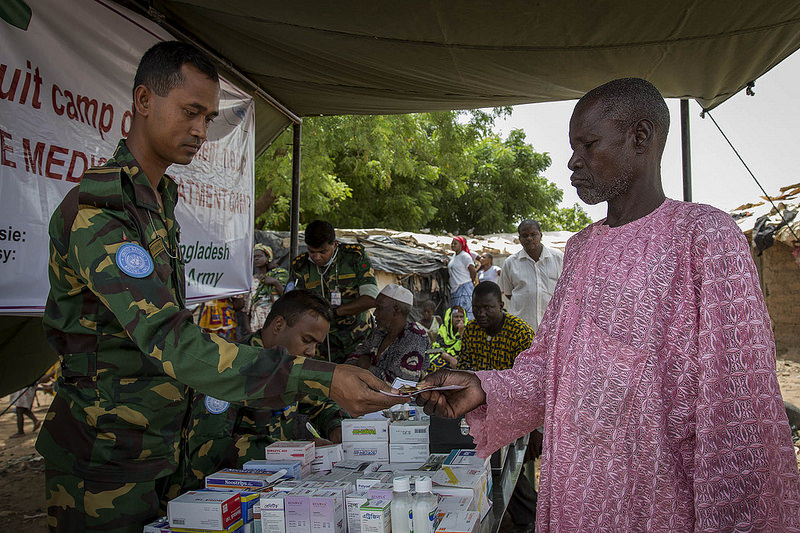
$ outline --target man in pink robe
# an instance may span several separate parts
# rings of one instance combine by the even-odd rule
[[[466,390],[422,394],[426,412],[447,416],[467,415],[479,453],[484,456],[541,425],[545,426],[536,531],[800,531],[800,482],[790,431],[775,372],[775,348],[768,315],[746,239],[730,216],[712,207],[666,199],[661,185],[660,164],[669,124],[668,108],[655,87],[641,79],[614,80],[588,93],[576,105],[570,124],[572,184],[586,203],[608,202],[608,218],[586,228],[567,242],[564,269],[531,348],[518,356],[511,370],[472,373],[446,370],[429,376],[422,384],[462,384]]]

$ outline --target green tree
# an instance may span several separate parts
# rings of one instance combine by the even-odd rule
[[[545,229],[571,229],[588,216],[577,206],[561,211],[557,206],[562,196],[561,191],[541,175],[551,162],[547,154],[538,154],[525,141],[524,132],[515,129],[504,142],[492,130],[495,119],[510,113],[510,108],[498,108],[491,111],[449,112],[397,115],[315,117],[304,120],[301,173],[301,219],[325,218],[337,227],[379,227],[415,231],[426,227],[436,231],[487,233],[512,230],[519,219],[537,216]],[[288,229],[291,165],[291,132],[283,133],[256,162],[256,218],[258,227]]]

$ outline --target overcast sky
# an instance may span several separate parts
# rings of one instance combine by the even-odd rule
[[[796,84],[800,70],[800,52],[792,55],[756,81],[755,96],[748,96],[742,91],[710,112],[769,194],[774,195],[780,187],[800,182],[800,173],[795,166],[800,159],[800,106],[795,98],[800,89]],[[726,211],[758,198],[762,193],[709,118],[700,119],[700,105],[692,100],[690,104],[690,117],[692,160],[693,201],[710,204]],[[552,163],[544,175],[564,191],[563,206],[579,203],[595,221],[605,217],[606,203],[588,206],[580,201],[569,181],[571,173],[566,166],[571,154],[568,139],[568,124],[575,101],[515,106],[513,116],[496,124],[504,138],[511,129],[522,129],[537,152],[549,152]],[[683,199],[681,161],[680,114],[678,100],[668,100],[671,118],[671,126],[662,164],[662,176],[666,196],[677,199]]]

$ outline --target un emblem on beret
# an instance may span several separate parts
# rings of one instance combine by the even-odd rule
[[[121,271],[130,276],[136,278],[142,278],[146,277],[152,273],[154,269],[153,260],[144,248],[134,243],[126,243],[119,247],[115,255],[115,260],[117,265]]]
[[[217,399],[210,396],[206,395],[204,401],[206,409],[212,414],[220,414],[225,412],[230,407],[230,403],[226,401]]]

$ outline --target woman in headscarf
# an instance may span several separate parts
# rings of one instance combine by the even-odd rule
[[[247,309],[250,331],[255,333],[262,327],[268,315],[272,305],[284,292],[284,287],[289,278],[289,272],[279,266],[273,261],[274,255],[272,249],[264,244],[259,243],[254,246],[253,263],[253,279]]]
[[[449,273],[449,281],[451,297],[451,305],[456,306],[461,306],[465,311],[468,319],[474,318],[472,312],[472,293],[477,276],[477,270],[475,266],[465,238],[461,236],[455,236],[452,242],[451,246],[454,252],[453,258],[449,260],[447,265]]]
[[[458,358],[462,349],[461,337],[466,325],[466,314],[463,308],[459,306],[452,306],[446,310],[443,324],[439,327],[437,339],[432,343],[432,348],[430,354],[430,365],[429,372],[433,372],[438,369],[448,367],[456,370],[458,363]]]

